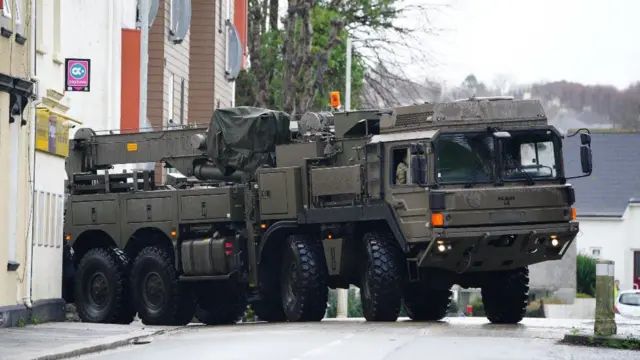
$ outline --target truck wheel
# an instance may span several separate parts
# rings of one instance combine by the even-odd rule
[[[498,271],[488,274],[487,280],[481,290],[483,304],[486,316],[490,322],[498,324],[515,324],[520,322],[523,318],[526,312],[526,307],[528,302],[529,284],[529,272],[527,267],[522,267],[514,270],[502,271]]]
[[[198,284],[195,290],[195,293],[198,306],[195,316],[202,324],[211,325],[235,324],[242,318],[247,308],[247,299],[246,294],[242,289],[230,284],[215,284],[208,283],[204,284]]]
[[[129,292],[127,279],[128,273],[128,259],[121,250],[108,248],[96,248],[88,251],[80,261],[76,275],[75,298],[76,308],[80,319],[85,322],[96,323],[108,323],[127,324],[132,322],[135,314],[130,304]]]
[[[327,271],[322,246],[310,236],[299,234],[288,236],[284,251],[281,272],[281,289],[282,305],[288,321],[294,322],[311,321],[319,321],[323,319],[326,311],[328,298]]]
[[[416,283],[409,283],[405,288],[403,301],[405,310],[410,318],[415,321],[435,321],[440,320],[445,317],[451,301],[452,293],[449,289],[443,290],[434,289],[430,288],[424,284]]]
[[[192,320],[196,309],[196,305],[190,288],[186,285],[179,282],[178,275],[175,269],[173,254],[162,248],[153,246],[144,248],[139,254],[132,266],[131,277],[133,303],[144,325],[186,325]]]
[[[261,263],[259,273],[258,299],[254,302],[251,305],[258,319],[258,320],[270,322],[281,322],[286,321],[287,318],[282,305],[282,298],[280,294],[280,285],[278,275],[277,267]]]
[[[361,282],[361,298],[364,318],[368,321],[396,321],[399,315],[403,293],[402,258],[401,251],[394,242],[392,234],[375,231],[364,234],[364,240],[366,251],[366,262],[363,270]]]

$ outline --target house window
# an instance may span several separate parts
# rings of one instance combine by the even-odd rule
[[[2,37],[9,38],[13,35],[13,28],[11,18],[12,20],[12,13],[10,5],[11,0],[0,0],[0,34]]]
[[[54,6],[53,29],[53,61],[59,64],[63,64],[63,60],[61,57],[61,27],[62,17],[61,0],[54,0]]]
[[[591,256],[597,259],[599,259],[601,255],[601,247],[591,247],[589,251],[591,254]]]
[[[21,9],[22,7],[21,0],[17,0],[16,2],[15,15],[15,22],[17,26],[21,28],[22,26]]]
[[[185,96],[185,79],[183,78],[181,79],[180,92],[180,111],[179,124],[184,126],[185,122],[184,116]]]
[[[177,20],[176,18],[177,12],[175,8],[175,1],[173,0],[169,0],[169,18],[170,22],[169,26],[170,34],[174,35],[177,29]]]
[[[2,7],[2,16],[8,19],[11,19],[12,17],[11,6],[11,0],[0,0],[0,4]]]
[[[35,21],[36,31],[36,49],[41,55],[46,53],[44,34],[45,34],[44,29],[44,16],[43,14],[44,0],[36,0],[36,17]]]
[[[168,84],[168,115],[167,122],[168,126],[171,126],[175,124],[173,124],[174,114],[174,95],[175,97],[174,84],[175,78],[174,74],[170,73],[169,75]]]

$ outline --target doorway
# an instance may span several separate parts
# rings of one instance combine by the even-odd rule
[[[633,272],[633,288],[636,289],[640,289],[640,251],[634,251]]]

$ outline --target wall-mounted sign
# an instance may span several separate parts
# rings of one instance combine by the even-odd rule
[[[69,128],[64,126],[65,118],[57,116],[47,109],[39,108],[41,109],[37,109],[36,128],[36,150],[45,152],[62,157],[67,157],[69,149]]]
[[[69,58],[65,60],[65,87],[66,91],[75,91],[90,92],[90,59],[81,59]]]

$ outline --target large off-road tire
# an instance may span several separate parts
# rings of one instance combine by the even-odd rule
[[[235,324],[242,318],[247,308],[247,300],[246,291],[235,284],[223,283],[218,284],[214,283],[207,283],[205,284],[197,284],[195,290],[196,301],[198,306],[195,316],[202,323],[208,325],[212,325]]]
[[[452,292],[448,289],[432,289],[425,284],[417,283],[410,283],[405,286],[403,304],[408,316],[415,321],[437,321],[442,319],[446,316],[452,297]]]
[[[163,248],[153,246],[144,248],[134,261],[131,271],[131,279],[133,303],[144,325],[186,325],[192,320],[196,310],[196,305],[192,291],[187,285],[180,282],[175,268],[173,254]]]
[[[255,314],[260,321],[275,322],[282,322],[287,320],[283,307],[279,279],[279,267],[272,263],[264,263],[260,265],[259,276],[258,299],[251,304]]]
[[[127,256],[119,249],[111,248],[96,248],[88,251],[82,258],[77,269],[75,285],[75,303],[79,318],[85,322],[98,323],[130,324],[133,320],[135,313],[131,305],[128,283],[128,272],[129,264]]]
[[[326,311],[328,299],[328,272],[321,242],[307,235],[295,234],[287,238],[282,259],[282,267],[280,273],[282,306],[289,322],[318,321],[323,319]]]
[[[481,290],[484,309],[486,316],[490,322],[498,324],[515,324],[520,322],[523,318],[526,312],[526,307],[528,302],[529,284],[529,272],[527,267],[522,267],[512,270],[491,272],[487,277],[487,281],[483,285]]]
[[[364,318],[368,321],[396,321],[399,315],[403,296],[404,278],[403,255],[392,234],[378,231],[373,231],[365,234],[363,238],[366,252],[366,261],[363,268],[360,290]]]

